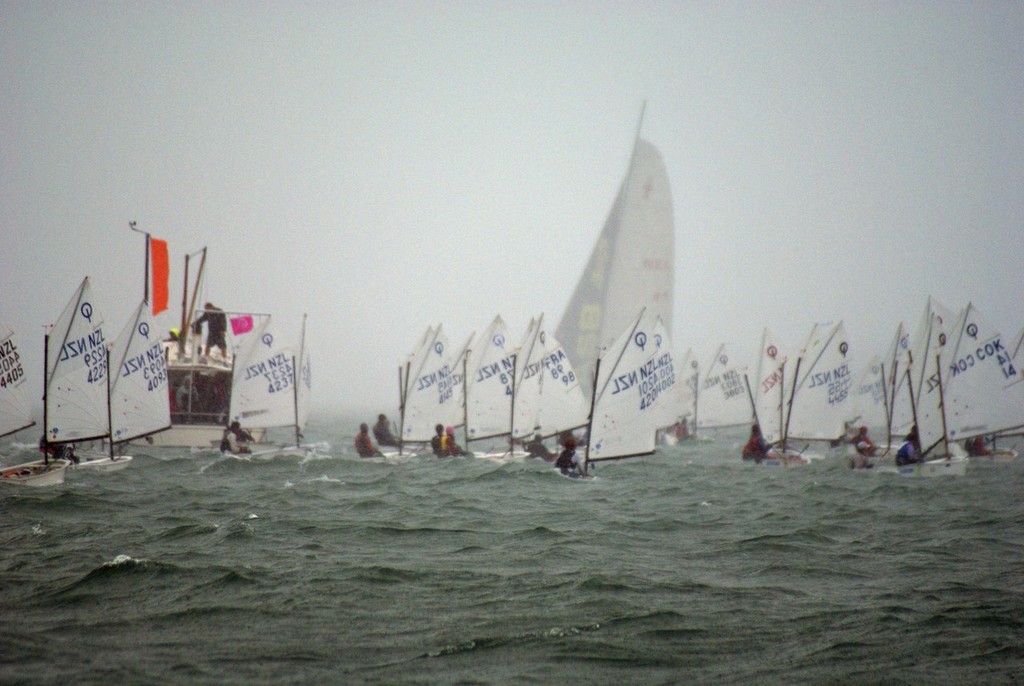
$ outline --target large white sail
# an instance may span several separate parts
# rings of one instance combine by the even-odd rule
[[[266,316],[258,326],[243,339],[236,352],[232,381],[230,408],[231,419],[239,421],[245,428],[266,428],[290,426],[294,424],[295,409],[293,384],[295,379],[293,364],[293,350],[278,333],[271,317]]]
[[[751,406],[744,379],[746,368],[730,355],[724,342],[712,357],[703,376],[698,379],[700,390],[698,398],[697,421],[697,428],[718,428],[749,424],[752,420]]]
[[[110,429],[112,442],[122,442],[171,428],[167,370],[162,338],[150,312],[149,302],[142,301],[113,345],[110,356],[112,374],[110,388]]]
[[[979,435],[986,435],[1024,427],[1024,381],[1012,357],[1012,350],[1004,342],[1002,337],[970,303],[950,332],[950,341],[943,357],[943,394],[947,434],[950,440],[957,441]]]
[[[466,382],[467,414],[467,434],[469,441],[509,435],[512,421],[511,406],[514,390],[514,378],[516,366],[516,351],[510,339],[507,326],[499,314],[491,323],[485,332],[476,342],[470,355]]]
[[[656,319],[643,309],[640,314],[600,356],[594,393],[593,410],[586,456],[588,462],[645,455],[654,452],[657,426],[662,410],[657,403],[662,391],[669,389],[674,381],[670,355],[671,344],[667,337],[656,338]]]
[[[32,417],[29,398],[29,391],[20,349],[12,329],[0,323],[0,436],[5,436],[31,426],[35,423]]]
[[[413,353],[407,366],[408,374],[405,386],[405,404],[402,417],[402,439],[407,442],[427,442],[435,435],[435,425],[450,423],[455,415],[458,398],[455,392],[455,377],[452,355],[447,337],[439,324],[435,329],[428,330],[429,335],[422,340],[419,348]]]
[[[763,332],[757,360],[756,376],[751,380],[754,406],[763,438],[770,444],[782,440],[783,428],[783,404],[785,396],[785,373],[787,357],[779,348],[772,333],[766,327]]]
[[[51,330],[47,342],[47,364],[44,401],[45,433],[48,441],[52,443],[90,440],[108,436],[107,377],[107,354],[102,315],[93,302],[89,278],[85,277]]]
[[[592,370],[599,350],[608,345],[634,319],[638,307],[646,305],[652,318],[661,317],[668,331],[672,331],[675,235],[671,192],[667,173],[661,155],[653,145],[637,136],[627,172],[604,226],[555,333],[563,344],[576,370]]]
[[[848,337],[842,322],[834,325],[815,325],[793,371],[794,378],[789,391],[788,423],[786,427],[787,437],[815,440],[835,440],[845,435],[845,422],[849,417],[853,381]]]
[[[657,397],[654,399],[656,407],[656,428],[665,428],[677,423],[685,413],[681,403],[681,390],[686,388],[679,375],[677,364],[678,360],[674,354],[670,341],[670,337],[663,322],[658,318],[655,322],[653,330],[655,345],[660,352],[659,357],[659,380]]]

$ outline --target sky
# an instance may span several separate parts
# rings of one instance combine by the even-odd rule
[[[398,413],[398,367],[428,326],[441,323],[455,345],[501,314],[517,339],[533,316],[544,312],[552,330],[560,319],[624,178],[643,103],[642,135],[662,153],[672,188],[676,237],[675,346],[706,360],[721,342],[752,361],[765,325],[785,344],[799,345],[815,322],[844,320],[857,360],[883,351],[901,320],[914,327],[930,295],[956,309],[971,302],[1008,338],[1024,327],[1024,4],[1013,2],[91,2],[2,1],[0,8],[0,319],[16,331],[32,382],[42,396],[42,328],[56,319],[84,276],[91,277],[96,304],[116,336],[143,295],[143,241],[128,222],[170,243],[172,312],[162,316],[167,329],[179,318],[184,255],[208,247],[205,298],[227,310],[267,312],[296,337],[305,312],[314,369],[313,407],[323,412]]]

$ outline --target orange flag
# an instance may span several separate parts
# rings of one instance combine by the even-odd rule
[[[153,289],[152,302],[152,312],[154,316],[168,308],[169,266],[168,246],[165,240],[151,238],[152,280]]]

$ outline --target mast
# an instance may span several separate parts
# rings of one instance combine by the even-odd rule
[[[144,260],[144,293],[143,300],[148,303],[149,301],[149,274],[150,244],[151,234],[147,232],[138,229],[136,221],[129,221],[130,231],[141,233],[145,236]]]
[[[465,443],[464,449],[469,453],[469,438],[468,433],[469,429],[468,420],[468,381],[467,377],[468,367],[468,359],[471,351],[467,345],[462,358],[463,376],[462,386],[463,392],[463,424]]]
[[[693,420],[692,437],[697,440],[698,414],[699,388],[700,388],[699,369],[699,364],[694,373],[694,407]],[[697,364],[696,359],[695,359],[693,364]]]
[[[301,444],[300,435],[298,409],[298,376],[296,362],[296,358],[293,354],[292,359],[293,408],[294,410],[296,448]]]
[[[756,404],[754,400],[751,388],[749,382],[749,378],[747,374],[744,374],[744,379],[746,387],[751,404],[754,421],[760,429],[760,422],[758,417]]]
[[[111,460],[113,460],[114,454],[112,423],[111,388],[110,355],[110,347],[105,347],[106,373],[106,384],[107,390],[106,397],[108,424],[108,453]]]
[[[514,451],[514,432],[515,410],[515,402],[517,386],[517,380],[516,376],[517,369],[518,353],[512,353],[512,371],[510,380],[511,386],[510,418],[509,439],[509,454],[511,455]]]
[[[399,365],[398,370],[399,392],[400,396],[399,439],[399,454],[403,454],[404,442],[404,421],[405,417],[407,389],[406,388],[410,364],[408,360],[405,365],[405,380],[403,380],[403,367]]]
[[[46,371],[48,363],[49,334],[44,334],[44,382],[43,405],[43,427],[44,431],[43,440],[44,464],[49,464],[49,452],[48,448],[49,444],[48,431],[48,375]]]
[[[908,349],[908,363],[906,372],[910,397],[913,423],[912,428],[912,434],[916,434],[916,442],[915,449],[921,450],[920,440],[920,436],[917,417],[916,404],[911,375],[911,368],[913,364],[912,352]],[[920,457],[923,457],[923,450]]]
[[[936,358],[937,374],[939,397],[939,404],[940,416],[942,420],[943,431],[943,435],[942,439],[944,448],[944,454],[949,457],[948,432],[946,419],[942,378],[940,358],[940,353],[936,353]]]
[[[788,436],[789,425],[791,417],[793,400],[795,395],[802,357],[798,357],[790,396],[788,403],[788,411],[785,412],[785,420],[782,433],[782,446],[785,450]],[[783,371],[785,364],[783,362]]]
[[[584,459],[583,474],[586,475],[589,469],[589,448],[594,415],[594,411],[597,395],[597,381],[602,357],[598,356],[595,366],[594,381],[590,404],[590,410],[586,433],[587,440],[584,449]]]

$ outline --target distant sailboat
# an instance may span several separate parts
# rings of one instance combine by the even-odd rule
[[[753,416],[744,381],[746,370],[728,351],[724,342],[719,347],[707,365],[704,374],[697,379],[700,390],[698,400],[700,409],[697,413],[696,426],[698,430],[730,427],[750,424]]]
[[[609,345],[635,318],[638,307],[646,306],[653,320],[660,317],[668,332],[672,331],[675,260],[674,250],[675,240],[672,199],[668,176],[661,155],[654,146],[639,137],[639,125],[626,174],[604,226],[555,333],[558,340],[562,342],[574,368],[578,370],[593,370],[600,349]]]

